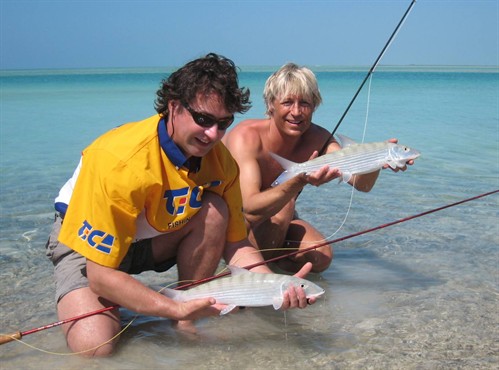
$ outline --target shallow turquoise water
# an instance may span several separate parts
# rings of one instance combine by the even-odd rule
[[[253,309],[226,317],[201,321],[197,338],[184,337],[171,330],[168,320],[140,316],[122,336],[118,353],[110,359],[84,360],[77,357],[46,354],[14,342],[0,347],[1,367],[44,368],[138,368],[178,367],[211,368],[308,368],[317,367],[344,368],[490,368],[498,364],[498,277],[499,255],[498,198],[496,194],[334,244],[336,260],[326,273],[308,277],[327,289],[323,300],[307,310],[282,313],[269,308]],[[44,246],[53,218],[53,198],[76,166],[81,150],[98,135],[115,126],[152,115],[155,92],[165,71],[147,70],[25,71],[0,74],[0,286],[1,333],[31,329],[57,320],[53,302],[52,267],[44,255]],[[479,68],[464,71],[441,67],[437,68],[383,69],[373,75],[367,108],[368,88],[367,84],[337,131],[359,141],[366,129],[365,141],[381,141],[396,136],[400,142],[419,149],[423,156],[404,174],[383,171],[374,189],[369,194],[353,193],[349,186],[333,183],[317,188],[306,188],[298,200],[299,215],[315,224],[331,240],[452,203],[499,188],[499,75],[496,70]],[[317,73],[324,103],[315,114],[315,121],[332,130],[367,72],[357,68],[321,68]],[[251,89],[254,108],[243,118],[263,116],[262,88],[270,70],[242,70],[240,82]],[[58,327],[25,337],[27,343],[54,352],[66,352],[64,340]],[[162,276],[152,274],[139,277],[148,283],[175,281],[174,271]],[[125,311],[125,320],[134,315]]]

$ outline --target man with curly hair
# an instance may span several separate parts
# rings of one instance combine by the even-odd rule
[[[233,121],[235,112],[242,113],[250,109],[249,90],[239,87],[236,68],[231,60],[212,53],[188,63],[165,79],[157,93],[156,106],[157,114],[142,121],[124,124],[102,135],[83,151],[80,162],[72,177],[61,189],[55,202],[56,218],[47,246],[47,255],[54,264],[58,315],[61,320],[117,304],[140,314],[169,318],[181,329],[193,329],[193,320],[219,314],[224,307],[211,297],[184,302],[175,301],[149,288],[131,276],[147,270],[164,272],[176,264],[180,281],[193,281],[212,276],[222,258],[229,264],[240,266],[262,263],[252,271],[270,273],[257,249],[249,243],[243,215],[238,166],[220,140]],[[62,326],[69,348],[89,356],[102,356],[112,353],[120,326],[119,309],[105,312]],[[285,294],[283,309],[307,306],[307,300],[302,288],[290,288]],[[304,277],[311,269],[306,266],[296,276]]]

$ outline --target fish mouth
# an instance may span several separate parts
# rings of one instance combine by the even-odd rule
[[[307,300],[309,298],[314,298],[322,296],[325,292],[324,288],[322,291],[315,293],[311,294],[307,294],[306,296]]]

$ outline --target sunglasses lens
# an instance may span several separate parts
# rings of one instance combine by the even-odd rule
[[[233,116],[227,119],[223,120],[216,120],[206,115],[199,113],[195,111],[187,105],[183,105],[189,112],[193,118],[196,124],[200,126],[205,128],[209,128],[214,125],[218,125],[218,130],[224,130],[228,128],[232,123],[234,119]]]
[[[197,124],[202,127],[207,128],[208,128],[214,125],[216,122],[209,117],[202,115],[196,112],[191,112],[191,114]]]
[[[232,123],[234,120],[233,116],[232,118],[220,121],[218,121],[218,129],[220,130],[224,130],[228,128]]]

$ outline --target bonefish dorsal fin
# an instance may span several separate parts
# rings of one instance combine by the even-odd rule
[[[339,143],[341,147],[341,148],[345,148],[351,145],[356,144],[356,142],[352,139],[344,135],[340,134],[336,134],[338,138]]]
[[[237,266],[231,265],[227,265],[227,266],[230,271],[232,276],[235,276],[250,273],[250,271],[246,269]]]
[[[292,166],[296,164],[295,162],[288,160],[274,153],[270,152],[269,152],[272,157],[285,169],[287,170],[288,169]]]

